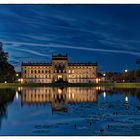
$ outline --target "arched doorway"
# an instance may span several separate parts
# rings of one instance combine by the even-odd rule
[[[58,83],[59,82],[63,82],[63,76],[62,75],[58,75],[57,78]]]

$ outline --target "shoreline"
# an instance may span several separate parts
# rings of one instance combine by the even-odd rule
[[[140,88],[140,82],[134,82],[132,83],[30,83],[26,84],[16,83],[0,83],[0,89],[5,88],[11,88],[26,87],[100,87],[98,86],[105,87],[120,88]]]

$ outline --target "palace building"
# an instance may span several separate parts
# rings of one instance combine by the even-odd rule
[[[67,55],[52,55],[52,58],[51,63],[22,63],[21,68],[21,74],[22,82],[25,83],[48,83],[59,82],[78,83],[91,83],[96,82],[97,74],[97,63],[69,63]]]

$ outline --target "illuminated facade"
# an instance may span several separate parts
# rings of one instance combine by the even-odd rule
[[[97,63],[69,63],[68,60],[67,55],[52,55],[52,59],[51,63],[22,63],[21,70],[22,79],[24,83],[47,83],[60,82],[79,83],[91,83],[96,82],[97,74]]]

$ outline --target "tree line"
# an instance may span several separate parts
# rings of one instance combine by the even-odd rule
[[[126,72],[106,72],[104,77],[103,74],[99,73],[98,75],[101,79],[103,76],[105,81],[120,82],[140,82],[140,67],[139,67],[134,70]]]
[[[8,54],[9,53],[5,52],[4,53],[3,46],[2,42],[0,42],[0,81],[1,83],[6,82],[14,82],[16,78],[16,73],[14,69],[14,66],[9,63],[8,60]]]

